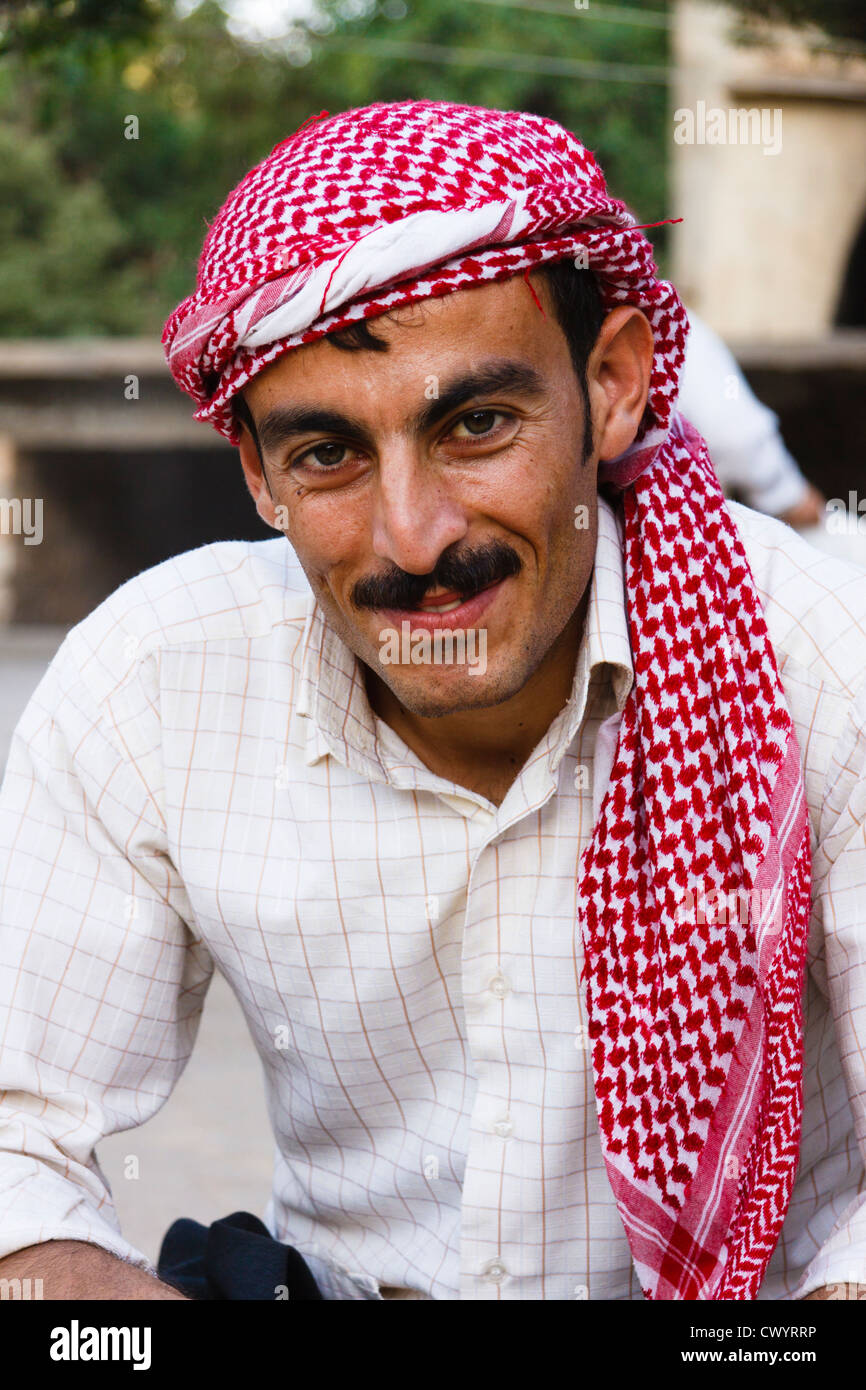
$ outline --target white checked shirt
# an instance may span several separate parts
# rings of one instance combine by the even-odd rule
[[[591,599],[571,696],[499,806],[434,774],[370,711],[358,663],[323,620],[287,542],[221,543],[174,558],[123,586],[70,634],[20,720],[0,800],[0,1087],[0,1254],[55,1237],[92,1241],[147,1268],[147,1260],[123,1239],[93,1150],[105,1135],[145,1122],[167,1099],[190,1053],[212,970],[222,970],[241,1003],[262,1062],[277,1150],[269,1229],[306,1255],[328,1298],[380,1298],[380,1285],[447,1299],[636,1299],[642,1297],[601,1157],[582,999],[575,877],[609,773],[616,725],[632,681],[620,539],[613,511],[602,500]],[[813,550],[782,524],[732,504],[761,594],[803,755],[814,839],[814,904],[806,1010],[806,1102],[799,1180],[760,1297],[798,1297],[826,1283],[866,1279],[866,574]]]

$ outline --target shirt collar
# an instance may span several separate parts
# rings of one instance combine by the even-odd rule
[[[309,766],[330,752],[338,761],[380,781],[388,778],[377,740],[375,718],[366,693],[361,663],[329,624],[317,600],[311,595],[303,642],[302,670],[297,713],[309,719],[306,759]],[[552,723],[546,736],[551,770],[556,766],[584,717],[591,675],[607,667],[618,712],[622,711],[633,682],[633,664],[628,633],[621,524],[610,502],[598,495],[598,535],[584,632],[576,661],[574,681],[568,703]]]
[[[609,668],[617,710],[621,713],[633,683],[634,669],[629,635],[625,581],[622,525],[619,515],[605,498],[598,496],[598,534],[588,609],[581,652],[585,651],[587,676],[606,664]],[[579,654],[572,697],[578,686],[580,659]]]
[[[598,501],[598,535],[584,630],[576,661],[574,678],[568,702],[549,727],[545,747],[548,757],[548,771],[553,774],[585,717],[591,679],[601,683],[609,679],[618,713],[622,712],[633,682],[633,664],[628,629],[621,523],[611,504],[599,494]]]

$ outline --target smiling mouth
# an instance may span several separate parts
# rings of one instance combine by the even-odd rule
[[[499,584],[501,580],[497,579],[483,588],[470,593],[462,594],[456,591],[448,591],[423,598],[415,607],[405,611],[433,614],[441,614],[450,612],[457,609],[467,602]]]
[[[413,611],[417,611],[429,613],[446,613],[454,610],[462,605],[468,596],[458,595],[450,596],[437,596],[437,600],[422,600]]]

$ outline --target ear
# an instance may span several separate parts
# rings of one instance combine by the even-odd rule
[[[246,424],[239,420],[241,435],[238,448],[246,483],[260,517],[269,526],[277,530],[283,529],[276,522],[276,505],[270,492],[256,444]]]
[[[634,440],[644,414],[649,392],[654,344],[652,329],[644,314],[633,306],[621,305],[606,316],[587,364],[587,381],[590,398],[595,446],[600,460],[614,459],[624,452]]]

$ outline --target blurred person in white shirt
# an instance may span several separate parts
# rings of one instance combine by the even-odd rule
[[[780,434],[778,416],[757,398],[727,344],[689,307],[690,332],[687,342],[685,364],[681,374],[678,407],[705,439],[718,476],[727,492],[735,490],[749,507],[779,518],[799,530],[820,525],[825,517],[825,497],[804,476]]]

